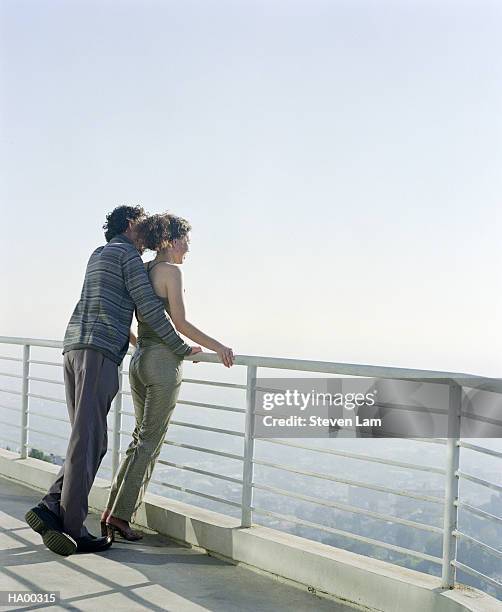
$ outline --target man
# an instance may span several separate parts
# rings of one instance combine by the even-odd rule
[[[107,415],[114,397],[118,390],[118,369],[129,347],[129,331],[135,307],[175,354],[186,356],[201,351],[200,347],[191,347],[185,343],[173,326],[161,301],[154,293],[140,256],[142,248],[136,239],[135,226],[147,217],[142,207],[119,206],[110,213],[104,226],[107,244],[98,248],[92,253],[87,266],[82,292],[66,330],[63,346],[65,391],[70,421],[72,428],[65,461],[54,483],[38,505],[27,512],[25,518],[30,527],[41,534],[45,545],[55,553],[66,556],[76,552],[97,552],[105,550],[113,544],[111,537],[93,537],[84,526],[88,510],[88,496],[100,464],[107,450]]]

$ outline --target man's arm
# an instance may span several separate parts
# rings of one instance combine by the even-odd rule
[[[138,311],[145,321],[175,354],[186,356],[191,352],[191,347],[185,343],[172,324],[171,320],[165,311],[162,302],[154,292],[140,257],[138,253],[125,252],[122,264],[123,276],[126,288],[135,304]]]

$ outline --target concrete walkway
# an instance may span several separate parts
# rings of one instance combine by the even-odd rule
[[[273,579],[219,560],[192,549],[183,547],[158,534],[147,534],[141,542],[131,543],[119,540],[107,551],[101,554],[74,555],[66,558],[55,555],[45,548],[39,535],[33,532],[24,522],[24,513],[39,501],[39,493],[0,477],[0,591],[60,592],[61,600],[60,605],[37,604],[2,606],[0,610],[85,610],[114,612],[119,611],[147,610],[181,612],[209,611],[274,612],[310,612],[314,611],[347,612],[352,609],[283,584]],[[98,517],[91,514],[86,525],[95,536],[99,534]]]

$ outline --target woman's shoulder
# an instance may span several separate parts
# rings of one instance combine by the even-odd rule
[[[158,277],[165,278],[181,278],[182,274],[181,265],[175,264],[168,262],[160,262],[155,266],[155,270]]]
[[[165,272],[170,273],[174,271],[177,271],[173,273],[181,273],[181,265],[165,261],[159,264],[159,268]]]
[[[143,263],[146,269],[156,269],[163,270],[178,269],[178,270],[182,267],[178,264],[171,263],[167,261],[162,261],[156,262],[155,260],[151,260]]]

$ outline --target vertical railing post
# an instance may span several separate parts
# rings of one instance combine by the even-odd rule
[[[459,479],[458,475],[460,455],[460,435],[462,392],[462,386],[456,383],[451,383],[449,390],[448,430],[447,449],[447,457],[445,491],[445,499],[443,533],[442,582],[442,587],[452,589],[455,583],[455,567],[452,562],[456,560],[457,548],[457,540],[454,534],[457,528],[458,511]]]
[[[29,399],[28,392],[29,394],[30,349],[30,345],[23,345],[22,378],[21,414],[21,428],[20,451],[20,455],[22,459],[26,459],[28,455],[29,429]]]
[[[257,367],[253,365],[247,365],[246,403],[245,433],[244,442],[243,479],[242,489],[241,520],[241,527],[250,527],[252,523],[253,480],[254,462],[254,419],[256,384]]]
[[[119,365],[118,379],[119,383],[119,388],[113,404],[114,408],[112,435],[112,473],[111,480],[113,481],[120,463],[120,444],[121,436],[120,432],[122,428],[122,397],[123,382],[122,365]]]

